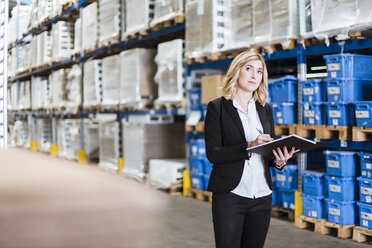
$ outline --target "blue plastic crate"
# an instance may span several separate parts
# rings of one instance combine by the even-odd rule
[[[189,141],[190,149],[190,158],[193,159],[198,159],[198,144],[197,139],[192,139]]]
[[[272,196],[272,205],[280,205],[282,204],[281,197],[281,193],[279,188],[275,187],[273,187]]]
[[[272,106],[274,118],[274,122],[277,124],[293,124],[297,123],[297,104],[295,103],[271,103]]]
[[[326,80],[327,90],[327,98],[329,102],[349,102],[347,103],[358,101],[372,100],[372,96],[370,93],[372,90],[372,81],[364,80],[338,78],[336,79],[330,79]]]
[[[355,183],[355,178],[336,177],[332,176],[326,176],[326,179],[328,187],[328,198],[340,201],[355,201],[355,188],[356,190]]]
[[[353,104],[341,103],[326,103],[327,113],[327,123],[328,125],[337,126],[353,126],[355,122],[354,115],[354,106]]]
[[[196,173],[201,173],[201,174],[203,173],[204,165],[202,160],[198,159],[190,159],[191,171],[191,172]]]
[[[210,176],[211,175],[203,175],[204,183],[203,181],[204,189],[205,190],[207,190],[209,182]]]
[[[360,226],[372,229],[372,205],[363,203],[357,202],[357,204],[359,207],[359,208]]]
[[[297,165],[286,165],[282,171],[277,171],[276,174],[276,184],[280,189],[287,190],[297,189],[297,173],[298,169]]]
[[[310,217],[314,218],[319,219],[327,218],[327,211],[325,201],[325,197],[323,196],[314,196],[305,194],[301,194],[303,201],[303,211],[304,215]]]
[[[201,111],[202,110],[201,99],[201,89],[199,88],[191,88],[189,91],[189,105],[191,110],[197,110]]]
[[[277,169],[273,168],[275,167],[270,167],[270,172],[272,181],[273,187],[277,187],[277,178],[276,180]]]
[[[325,173],[312,171],[304,170],[306,171],[301,171],[301,173],[303,181],[303,190],[306,195],[319,196],[327,196],[327,185],[325,181]]]
[[[360,158],[361,174],[362,177],[368,178],[372,178],[372,153],[366,153],[362,152],[358,154]]]
[[[356,122],[356,126],[367,127],[372,127],[372,101],[360,101],[358,102],[354,102],[355,108],[355,114]]]
[[[295,190],[282,190],[281,188],[280,193],[281,191],[281,196],[282,204],[283,208],[291,209],[294,210],[295,208]]]
[[[289,75],[284,77],[273,80],[270,80],[268,85],[269,89],[269,92],[271,99],[272,102],[297,102],[297,81],[298,81],[296,77]]]
[[[195,173],[191,172],[190,175],[191,175],[192,187],[195,189],[205,190],[206,187],[205,186],[204,181],[205,183],[204,175],[201,173]]]
[[[205,121],[207,110],[207,106],[208,105],[204,104],[202,106],[202,116],[201,120],[204,121]]]
[[[358,176],[359,172],[359,166],[357,166],[357,152],[343,151],[335,151],[325,150],[324,153],[326,160],[327,174],[329,175],[343,177],[353,177]]]
[[[326,106],[324,103],[318,102],[310,102],[312,103],[304,102],[306,103],[302,103],[303,109],[303,118],[304,124],[311,125],[323,125],[327,124]]]
[[[372,73],[371,69],[372,65],[372,56],[343,53],[341,54],[327,55],[323,56],[326,61],[328,76],[328,78],[349,78],[368,79],[372,78]]]
[[[325,199],[327,203],[328,213],[328,221],[334,223],[336,223],[344,225],[349,225],[356,224],[356,206],[354,201],[346,201],[346,202],[334,200],[335,199]]]
[[[209,176],[211,173],[213,164],[209,162],[210,161],[206,158],[202,160],[203,164],[203,172],[204,174]]]
[[[324,80],[320,79],[311,79],[313,80],[308,80],[302,83],[303,98],[303,102],[325,102],[326,100],[327,93],[326,88],[326,83]]]
[[[372,202],[372,179],[362,178],[364,177],[358,177],[357,179],[359,182],[359,188],[360,202],[371,204]]]

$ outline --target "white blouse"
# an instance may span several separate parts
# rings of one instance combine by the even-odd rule
[[[245,160],[244,168],[241,180],[238,186],[233,190],[231,192],[243,197],[252,198],[257,198],[266,196],[271,194],[272,192],[267,184],[265,176],[264,161],[260,154],[252,153],[250,160]],[[262,125],[260,121],[259,116],[256,109],[255,101],[251,99],[248,105],[248,112],[245,112],[235,99],[233,99],[233,105],[237,110],[240,118],[243,125],[246,141],[250,142],[256,139],[260,133],[259,133],[257,129],[263,131]]]

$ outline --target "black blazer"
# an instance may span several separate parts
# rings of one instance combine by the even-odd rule
[[[243,126],[236,108],[233,105],[233,101],[220,97],[208,103],[205,125],[205,132],[206,154],[209,161],[213,164],[213,168],[210,177],[208,188],[207,190],[211,192],[229,192],[237,187],[241,179],[243,172],[245,160],[249,160],[249,156],[246,150],[247,146]],[[262,105],[256,100],[256,108],[265,134],[270,134],[271,138],[275,138],[275,133],[272,109],[269,104]],[[268,160],[264,159],[265,170],[265,177],[268,185],[272,191],[272,184],[269,166],[275,167],[273,160]]]

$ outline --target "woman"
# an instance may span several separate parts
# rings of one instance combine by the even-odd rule
[[[270,222],[272,199],[272,185],[269,166],[273,166],[281,170],[297,150],[293,147],[288,149],[285,147],[274,150],[275,160],[268,160],[255,153],[249,155],[245,149],[271,141],[275,138],[273,116],[271,106],[266,101],[268,94],[267,88],[268,78],[266,66],[264,59],[261,55],[253,51],[247,51],[238,55],[233,61],[224,79],[224,96],[208,103],[205,125],[206,152],[209,161],[214,164],[207,190],[213,192],[212,210],[215,238],[217,248],[263,247]]]

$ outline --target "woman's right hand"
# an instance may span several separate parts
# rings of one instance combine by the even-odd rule
[[[247,147],[249,148],[262,144],[273,141],[274,139],[268,134],[260,134],[255,140],[247,143]]]

